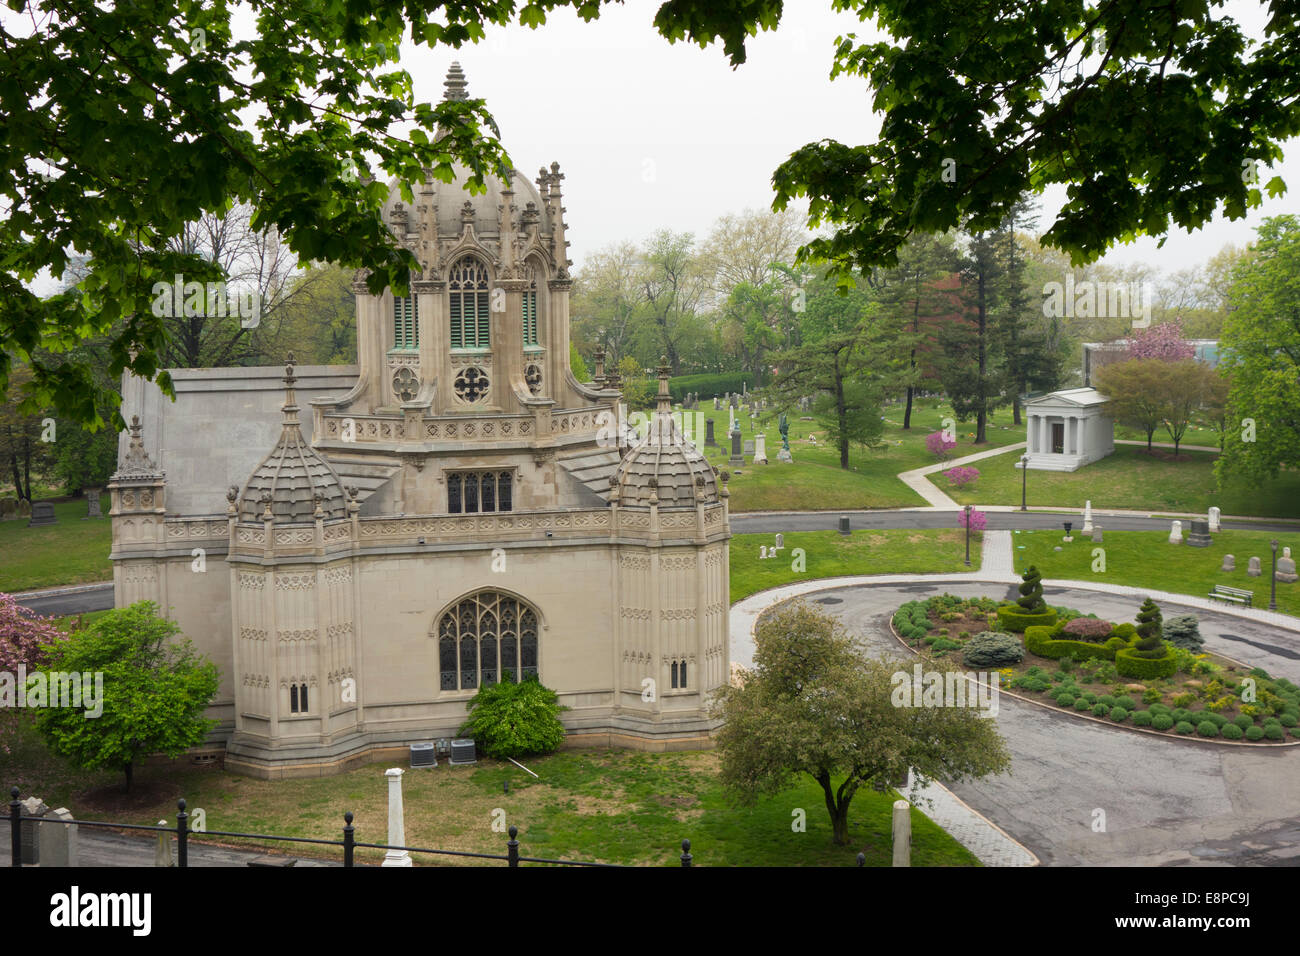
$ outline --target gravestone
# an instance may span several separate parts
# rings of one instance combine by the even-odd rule
[[[1247,575],[1253,577],[1259,577],[1261,574],[1261,562],[1259,557],[1251,557],[1248,562]]]
[[[1300,575],[1297,575],[1296,564],[1291,555],[1291,548],[1286,546],[1283,550],[1283,556],[1277,559],[1275,575],[1276,580],[1289,583],[1293,583],[1300,579]]]
[[[731,444],[731,449],[728,461],[731,465],[743,465],[745,462],[742,452],[741,443],[741,434],[738,428],[734,428],[730,434]]]
[[[849,517],[845,516],[840,516],[838,524],[838,530],[841,535],[847,536],[851,534],[850,521]]]
[[[735,409],[739,407],[739,397],[734,393],[730,395],[730,400],[729,404],[732,409]]]
[[[720,406],[720,401],[718,397],[714,396],[713,400],[713,404],[714,410],[720,410],[721,404]]]
[[[102,513],[100,498],[101,490],[99,487],[85,489],[88,509],[86,519],[103,517]]]
[[[751,439],[749,440],[744,440],[743,445],[743,454],[748,457],[752,458],[755,453],[755,441]]]
[[[784,548],[784,544],[783,533],[777,533],[775,536],[775,549],[780,550]]]
[[[764,433],[760,432],[756,435],[755,444],[754,457],[753,459],[755,463],[759,463],[768,464],[768,459],[766,453],[765,443],[766,437]]]
[[[1216,533],[1220,531],[1220,526],[1221,510],[1217,507],[1210,507],[1208,510],[1208,523],[1210,533]]]
[[[31,507],[31,517],[28,523],[27,527],[50,525],[55,525],[57,521],[52,503],[43,501],[34,503]]]
[[[1089,499],[1085,504],[1083,525],[1081,531],[1082,534],[1090,534],[1093,529],[1092,521],[1091,504]]]
[[[1182,525],[1180,520],[1174,520],[1171,525],[1171,529],[1169,539],[1169,543],[1182,544]]]
[[[11,498],[0,498],[0,520],[11,520],[16,517],[17,499]]]
[[[1194,520],[1190,522],[1190,531],[1187,540],[1188,545],[1194,547],[1208,547],[1211,543],[1211,537],[1209,533],[1208,521]]]
[[[765,544],[760,547],[760,560],[765,559],[769,557],[768,548]]]
[[[39,825],[39,856],[42,867],[75,867],[79,865],[78,854],[77,833],[78,827],[74,824],[58,825],[46,822]],[[48,813],[47,820],[73,820],[73,815],[65,808],[60,808]]]
[[[706,428],[705,447],[718,447],[715,437],[714,430],[714,419],[706,419]]]
[[[1231,554],[1225,554],[1220,570],[1224,572],[1230,572],[1235,570],[1235,556]]]
[[[1091,539],[1092,543],[1102,543],[1103,541],[1102,528],[1098,525],[1094,525],[1092,530]]]
[[[25,864],[40,864],[39,824],[34,822],[21,822],[20,827],[20,861]],[[19,814],[21,819],[25,820],[44,818],[51,810],[40,798],[33,796],[21,801]]]

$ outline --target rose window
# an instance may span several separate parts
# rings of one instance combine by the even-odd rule
[[[535,396],[540,395],[542,390],[542,369],[536,364],[529,364],[525,370],[525,380],[531,393]]]
[[[473,403],[481,401],[486,395],[490,387],[489,378],[481,368],[473,366],[462,369],[454,379],[454,390],[457,396],[463,401]]]
[[[400,367],[393,376],[392,383],[394,392],[401,402],[409,402],[414,399],[419,387],[419,379],[409,367]]]

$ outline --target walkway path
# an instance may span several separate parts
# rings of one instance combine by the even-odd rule
[[[941,509],[958,510],[962,507],[925,477],[931,474],[1010,452],[1025,448],[1026,442],[1020,442],[951,460],[900,473],[897,477],[928,502],[931,507]]]

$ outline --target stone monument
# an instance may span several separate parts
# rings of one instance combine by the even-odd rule
[[[793,459],[790,450],[788,434],[789,429],[788,420],[786,415],[783,411],[779,418],[778,428],[782,439],[782,446],[778,453],[777,459],[780,462],[792,463]]]
[[[34,503],[31,507],[31,516],[27,526],[29,527],[49,525],[55,525],[57,521],[52,503],[43,501]]]
[[[100,497],[102,489],[97,487],[85,489],[88,510],[85,519],[103,517],[101,507]]]
[[[715,437],[714,430],[714,419],[706,419],[706,426],[705,447],[718,447]]]
[[[1289,583],[1294,583],[1300,578],[1297,574],[1296,564],[1291,555],[1291,547],[1284,547],[1282,556],[1277,559],[1275,576],[1276,580]]]
[[[388,781],[388,845],[393,846],[405,846],[404,823],[404,812],[402,792],[402,778],[404,771],[398,767],[386,771],[385,775]],[[389,849],[380,867],[411,867],[413,864],[408,851]]]
[[[1210,533],[1216,533],[1220,531],[1220,524],[1221,510],[1217,507],[1210,507],[1208,510],[1208,524]]]
[[[765,443],[766,437],[763,432],[758,432],[755,439],[754,462],[759,463],[768,464],[768,459],[766,453]]]
[[[1094,543],[1102,543],[1103,539],[1102,528],[1098,525],[1093,525],[1091,536],[1091,541]]]
[[[1253,577],[1258,577],[1262,574],[1261,567],[1261,561],[1259,557],[1255,556],[1250,558],[1248,562],[1247,575]]]
[[[729,436],[731,444],[731,449],[728,463],[734,465],[743,465],[745,462],[742,452],[741,439],[741,433],[737,425],[734,422]]]
[[[1186,542],[1189,546],[1196,547],[1208,547],[1211,543],[1212,539],[1209,533],[1208,521],[1194,520],[1190,524],[1190,531]]]
[[[1178,520],[1174,520],[1171,525],[1171,529],[1169,539],[1169,543],[1181,544],[1183,542],[1182,535],[1182,523]]]
[[[1235,556],[1231,554],[1226,554],[1224,555],[1220,571],[1225,572],[1235,571]]]
[[[1083,524],[1081,530],[1081,534],[1090,534],[1093,529],[1092,521],[1091,504],[1089,499],[1085,504]]]

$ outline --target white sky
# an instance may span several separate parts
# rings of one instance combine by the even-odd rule
[[[417,98],[439,101],[447,65],[456,58],[465,70],[471,96],[483,97],[499,124],[503,142],[518,167],[532,177],[539,166],[557,159],[566,175],[564,184],[571,257],[579,267],[586,255],[612,242],[641,239],[661,226],[703,237],[721,214],[771,206],[771,173],[796,148],[824,137],[855,145],[872,141],[880,129],[865,82],[849,76],[829,80],[835,38],[844,32],[873,33],[852,15],[833,13],[824,0],[787,3],[779,30],[749,39],[747,63],[732,71],[721,48],[668,43],[652,27],[656,3],[632,0],[625,6],[606,7],[599,20],[586,24],[572,11],[558,10],[542,29],[491,29],[485,42],[453,51],[408,45],[403,51],[404,64],[415,79]],[[1172,232],[1161,250],[1153,238],[1114,248],[1104,261],[1118,264],[1145,260],[1166,273],[1205,261],[1227,243],[1246,244],[1262,218],[1297,210],[1294,194],[1266,202],[1242,221],[1217,220],[1197,233]],[[1300,191],[1300,151],[1292,140],[1285,163],[1260,172],[1261,183],[1277,173]],[[1262,35],[1263,6],[1234,0],[1227,7],[1251,34]],[[1063,186],[1043,196],[1039,228],[1046,231],[1065,196]]]

